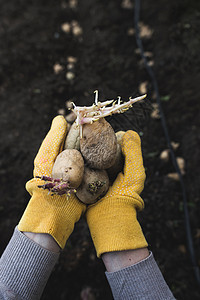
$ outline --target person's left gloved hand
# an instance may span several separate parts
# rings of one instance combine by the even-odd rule
[[[146,178],[143,162],[140,136],[135,132],[129,129],[123,136],[121,140],[121,147],[125,160],[123,172],[120,172],[105,196],[97,202],[87,207],[86,218],[96,250],[98,258],[103,254],[109,252],[129,250],[140,249],[148,246],[137,218],[137,211],[144,209],[144,203],[140,195],[144,186],[145,176]]]
[[[86,210],[86,206],[78,200],[76,196],[73,193],[68,199],[66,195],[55,195],[51,196],[48,191],[38,188],[38,185],[41,185],[41,179],[34,178],[26,183],[26,188],[30,195],[32,196],[26,209],[18,225],[18,229],[25,232],[44,233],[50,234],[55,240],[61,248],[64,248],[66,242],[73,230],[75,224]],[[34,177],[43,175],[47,176],[51,176],[53,165],[57,156],[62,150],[66,136],[68,124],[63,116],[56,116],[53,121],[51,128],[44,140],[34,161]]]

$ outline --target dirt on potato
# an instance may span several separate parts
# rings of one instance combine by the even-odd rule
[[[0,147],[0,234],[1,240],[0,251],[3,252],[30,198],[25,189],[25,183],[32,177],[33,161],[38,149],[50,126],[52,118],[59,113],[66,115],[65,102],[73,100],[77,105],[92,105],[94,98],[94,90],[99,89],[99,100],[112,99],[120,95],[123,100],[148,92],[148,105],[138,104],[129,112],[108,119],[116,131],[121,130],[134,129],[140,133],[147,178],[142,196],[145,202],[145,210],[138,215],[146,237],[164,276],[176,299],[199,300],[199,291],[190,261],[186,240],[182,193],[168,152],[152,84],[143,63],[135,41],[134,18],[134,1],[114,0],[92,0],[82,1],[70,0],[28,1],[22,0],[10,1],[0,0],[0,42],[0,129],[1,140]],[[187,193],[192,235],[198,265],[200,265],[200,197],[199,172],[200,116],[199,103],[200,61],[199,50],[200,2],[193,0],[185,0],[169,1],[165,0],[151,1],[144,0],[141,4],[140,30],[146,56],[156,75],[163,107],[172,141],[176,143],[175,155],[184,159],[184,181]],[[104,273],[105,269],[101,261],[97,258],[84,217],[76,226],[49,280],[42,297],[43,300],[66,299],[73,300],[86,299],[112,299],[112,295]],[[161,159],[160,154],[166,149],[166,159]]]
[[[117,151],[117,140],[116,135],[111,125],[103,118],[102,118],[97,121],[91,124],[83,124],[82,135],[83,135],[80,139],[80,150],[85,160],[85,163],[90,167],[96,169],[101,169],[99,170],[107,169],[114,165],[116,159]]]

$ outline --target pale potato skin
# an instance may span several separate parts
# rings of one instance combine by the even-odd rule
[[[84,162],[83,158],[81,154],[78,150],[74,149],[66,149],[59,154],[56,159],[52,170],[52,177],[55,179],[63,179],[63,181],[68,182],[71,188],[77,188],[81,183],[83,178],[84,170]]]
[[[71,127],[69,131],[65,142],[64,149],[75,149],[80,150],[80,140],[79,127],[75,124],[77,123],[73,123],[71,126]]]
[[[117,139],[117,143],[120,145],[121,145],[123,136],[125,133],[124,131],[118,131],[116,134]]]
[[[109,186],[109,179],[106,171],[104,170],[96,170],[85,167],[82,183],[81,184],[77,190],[76,195],[80,201],[86,204],[90,204],[94,203],[104,196],[108,190]]]
[[[117,139],[114,131],[110,124],[103,118],[91,124],[83,124],[83,136],[80,140],[80,150],[88,166],[95,169],[106,169],[110,167],[114,164],[117,151]]]

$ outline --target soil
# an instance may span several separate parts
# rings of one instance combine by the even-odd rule
[[[0,14],[1,23],[0,30],[0,126],[1,130],[0,157],[0,234],[1,238],[0,251],[3,252],[29,200],[29,196],[25,189],[25,182],[32,177],[33,161],[38,149],[50,126],[52,118],[59,113],[67,114],[65,102],[72,99],[77,105],[88,105],[93,103],[93,92],[98,88],[100,100],[115,98],[120,95],[125,101],[130,96],[136,96],[143,93],[146,85],[148,97],[147,104],[135,106],[127,116],[113,117],[110,121],[116,131],[120,129],[137,129],[141,136],[144,160],[147,176],[143,197],[146,207],[139,217],[148,243],[169,286],[177,299],[199,299],[199,291],[194,275],[187,247],[183,206],[183,198],[179,181],[169,178],[169,174],[175,172],[171,159],[164,161],[160,158],[160,153],[168,148],[159,116],[155,117],[155,92],[150,78],[143,63],[135,41],[134,24],[134,6],[132,1],[112,0],[71,1],[40,0],[30,1],[20,0],[10,1],[0,0],[1,7]],[[197,261],[200,267],[200,192],[199,177],[200,113],[199,106],[200,58],[199,54],[200,2],[193,0],[182,0],[172,1],[160,0],[152,2],[143,0],[141,9],[140,24],[142,39],[145,51],[156,75],[163,107],[172,141],[180,144],[174,153],[185,160],[185,172],[183,176],[188,198],[188,204],[192,235]],[[112,295],[104,274],[105,270],[101,260],[97,259],[86,223],[83,218],[76,226],[45,288],[42,299],[112,299]],[[62,24],[71,22],[76,20],[82,29],[82,34],[75,35],[71,30],[68,34],[62,30]],[[62,65],[62,69],[57,75],[53,69],[56,63]],[[69,66],[68,60],[70,56],[76,57],[77,61]]]

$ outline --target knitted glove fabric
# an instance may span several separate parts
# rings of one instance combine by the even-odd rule
[[[79,201],[74,194],[68,198],[64,195],[60,196],[56,195],[51,196],[48,191],[38,188],[38,185],[41,185],[41,180],[34,178],[26,183],[26,188],[30,195],[32,196],[26,209],[18,225],[18,229],[21,231],[39,233],[46,233],[51,235],[56,241],[61,248],[64,248],[66,242],[74,228],[74,224],[80,219],[81,215],[85,212],[86,206]],[[53,165],[57,156],[62,150],[66,135],[68,126],[66,120],[61,116],[56,116],[53,121],[51,128],[44,140],[34,161],[34,176],[43,176],[41,175],[51,176]]]
[[[143,190],[145,178],[145,173],[143,163],[140,138],[136,132],[132,131],[128,131],[123,135],[121,145],[123,154],[125,158],[124,172],[119,174],[114,183],[110,188],[106,196],[96,203],[88,207],[86,214],[88,224],[95,247],[97,252],[97,256],[100,257],[103,253],[107,252],[143,248],[148,246],[136,217],[136,211],[144,209],[144,203],[139,195]]]

